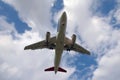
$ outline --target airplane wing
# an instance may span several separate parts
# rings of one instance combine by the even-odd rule
[[[90,52],[81,46],[76,43],[75,43],[72,45],[71,46],[69,42],[71,42],[73,41],[68,38],[65,38],[66,42],[65,40],[65,44],[64,49],[67,50],[71,50],[82,53],[82,54],[86,54],[90,55]]]
[[[90,54],[90,52],[81,46],[75,43],[71,49],[71,50],[85,54],[91,55]]]
[[[49,42],[46,42],[46,40],[41,41],[27,46],[25,46],[24,50],[28,49],[32,49],[32,50],[46,48],[51,49],[55,49],[55,47],[56,37],[53,37],[49,39]]]

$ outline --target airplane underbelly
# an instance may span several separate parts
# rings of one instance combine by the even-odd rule
[[[64,44],[64,36],[59,36],[56,42],[56,53],[62,53],[63,52]]]
[[[64,44],[64,35],[58,35],[56,43],[55,56],[55,61],[54,64],[57,71],[58,68],[61,60],[62,52],[63,54]]]

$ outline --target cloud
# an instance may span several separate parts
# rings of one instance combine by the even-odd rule
[[[85,46],[86,43],[91,52],[94,52],[91,54],[95,54],[92,56],[96,56],[97,57],[96,60],[98,64],[98,66],[96,70],[95,71],[93,70],[94,75],[91,77],[93,77],[92,80],[102,80],[100,79],[109,80],[114,80],[114,79],[118,80],[119,78],[119,62],[118,53],[120,53],[115,51],[119,51],[118,46],[119,48],[119,40],[120,42],[119,35],[119,28],[118,30],[113,28],[113,25],[109,24],[110,22],[109,17],[111,17],[111,15],[107,16],[100,16],[100,13],[94,14],[93,15],[94,9],[97,9],[98,6],[100,6],[99,3],[95,2],[92,2],[95,0],[87,1],[88,0],[81,1],[75,0],[77,1],[71,0],[64,0],[64,9],[67,13],[68,19],[68,25],[67,29],[68,33],[68,36],[73,35],[70,33],[74,33],[78,34],[77,37],[77,38],[80,37],[83,39],[81,40],[78,39],[77,42],[81,43]],[[113,9],[113,11],[116,18],[117,22],[119,22],[119,7],[117,7],[117,9],[115,13]],[[92,7],[91,7],[94,3],[96,6]],[[116,69],[114,69],[115,67],[116,65]],[[89,78],[86,79],[90,79],[90,76]],[[83,41],[84,43],[81,42]],[[97,7],[95,8],[93,7]],[[78,74],[77,76],[79,76]],[[110,52],[111,51],[113,52]],[[113,76],[110,76],[111,75]]]
[[[120,61],[119,55],[120,57],[120,50],[119,52],[120,44],[120,38],[117,45],[114,49],[112,49],[107,53],[103,56],[99,62],[99,65],[97,69],[95,70],[94,75],[92,80],[97,80],[95,79],[99,80],[103,79],[101,80],[115,80],[113,79],[118,80],[120,79],[119,73],[120,75],[120,68],[119,70],[120,64],[119,60]]]
[[[51,15],[51,11],[52,5],[54,2],[54,0],[43,0],[45,1],[39,0],[34,1],[32,0],[25,0],[27,1],[22,0],[18,1],[14,0],[2,0],[5,2],[9,4],[17,11],[18,11],[19,17],[25,22],[32,28],[32,31],[36,31],[40,32],[41,35],[44,35],[45,32],[50,30],[54,31],[53,27],[51,23],[52,16]]]
[[[119,28],[113,28],[115,27],[113,26],[117,24],[119,24],[119,14],[118,14],[120,7],[119,7],[119,3],[117,3],[118,5],[116,5],[116,8],[112,10],[109,14],[110,15],[104,18],[106,18],[108,22],[107,24],[111,23],[110,22],[113,18],[114,17],[116,21],[115,24],[113,25],[109,25],[109,27],[112,29],[107,31],[110,33],[109,36],[108,40],[104,42],[106,43],[105,48],[106,49],[108,50],[106,51],[105,51],[104,55],[98,60],[98,67],[94,72],[94,74],[92,80],[97,80],[95,79],[100,80],[112,80],[116,79],[114,80],[119,80],[120,78],[119,76],[120,72],[119,66],[120,68],[120,64],[119,60],[120,62],[119,56],[120,56],[119,52],[120,53],[119,49],[120,45],[120,37],[119,32],[120,32]],[[112,19],[109,19],[110,18]]]
[[[111,24],[112,31],[110,31],[111,34],[109,39],[109,43],[107,42],[105,43],[109,44],[108,49],[104,56],[100,57],[102,58],[98,60],[98,67],[94,72],[94,74],[92,80],[97,80],[95,79],[99,80],[103,79],[101,80],[115,80],[113,79],[118,80],[120,79],[119,73],[120,75],[120,68],[119,70],[120,64],[119,60],[120,61],[119,57],[120,55],[119,47],[120,49],[120,36],[119,34],[120,30],[115,28],[116,29],[112,28],[112,26]],[[111,13],[110,14],[108,17],[112,17],[114,16],[116,20],[116,24],[119,24],[119,16],[118,11],[119,13],[119,7],[116,8],[118,9],[116,9],[110,12],[113,12]]]
[[[1,22],[0,27],[0,34],[8,33],[9,35],[11,32],[15,32],[15,31],[14,27],[13,29],[14,23],[10,23],[10,24],[6,22],[6,17],[4,16],[0,16],[0,24]],[[8,26],[9,26],[9,27],[8,28]]]
[[[119,15],[120,11],[120,7],[118,7],[118,9],[113,13],[114,17],[116,20],[117,21],[116,24],[120,24],[120,13]]]

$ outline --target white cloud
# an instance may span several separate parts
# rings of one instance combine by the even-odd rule
[[[119,55],[120,57],[120,49],[119,51],[120,45],[120,38],[117,45],[114,49],[112,49],[107,53],[103,56],[99,62],[99,65],[97,69],[95,70],[93,79],[91,80],[97,80],[95,79],[100,80],[119,80],[120,78],[119,73],[120,75],[120,68],[119,70],[120,64],[119,60],[120,61]]]
[[[9,33],[8,34],[12,32],[16,32],[15,31],[14,27],[13,29],[14,23],[12,23],[10,24],[6,22],[6,17],[4,16],[0,16],[0,24],[1,22],[0,27],[0,34],[2,34],[7,33],[5,34]],[[8,28],[8,26],[9,26],[9,27]]]
[[[120,6],[117,10],[116,12],[115,10],[114,17],[115,17],[117,22],[115,23],[120,24],[120,13],[119,15],[120,11]]]
[[[109,44],[109,45],[105,47],[107,50],[103,56],[99,59],[98,60],[98,67],[94,72],[94,74],[92,80],[119,80],[120,78],[119,73],[120,75],[120,68],[119,70],[120,64],[119,60],[120,61],[119,57],[120,55],[119,47],[120,49],[120,31],[117,27],[117,29],[114,29],[112,25],[110,25],[108,26],[112,29],[107,31],[110,33],[109,37],[107,41],[105,41],[106,45]],[[116,8],[111,11],[108,17],[105,18],[108,19],[108,24],[110,21],[109,17],[110,18],[114,17],[116,20],[116,24],[114,25],[119,24],[119,19],[120,21],[119,16],[120,18],[119,13],[120,6],[119,8],[119,6],[119,2],[117,6],[116,4]]]
[[[119,60],[120,61],[119,57],[120,55],[119,47],[120,49],[120,30],[118,29],[116,29],[112,28],[112,26],[108,26],[113,30],[109,31],[110,33],[110,35],[108,39],[110,41],[106,41],[107,44],[111,44],[110,45],[105,47],[109,47],[109,48],[105,54],[105,55],[100,58],[102,59],[98,59],[98,67],[94,72],[94,74],[92,80],[97,80],[95,79],[100,80],[102,80],[100,79],[105,80],[119,80],[120,78],[119,73],[120,75],[120,68],[119,70],[120,64]],[[109,15],[107,19],[108,19],[109,22],[109,19],[108,18],[114,16],[116,19],[116,24],[119,24],[119,16],[118,11],[119,13],[119,8],[118,6],[116,11],[116,9],[111,11],[110,15]]]
[[[2,65],[1,63],[0,72],[6,72],[11,76],[15,75],[18,71],[19,71],[17,67],[12,67],[7,64],[8,63],[3,63]]]
[[[107,17],[102,17],[95,15],[92,14],[91,4],[92,6],[93,4],[97,5],[92,8],[98,7],[101,5],[96,1],[97,2],[93,2],[93,0],[87,1],[88,0],[81,1],[75,0],[77,1],[71,0],[64,0],[64,4],[65,6],[64,10],[67,12],[68,20],[68,26],[67,28],[69,37],[72,33],[76,33],[77,30],[79,34],[76,36],[81,36],[83,41],[85,41],[85,42],[89,48],[90,49],[97,55],[97,59],[96,60],[98,63],[98,67],[94,72],[93,79],[91,80],[114,80],[114,79],[118,80],[120,77],[118,76],[120,71],[119,66],[120,63],[119,62],[118,53],[120,52],[116,52],[116,50],[119,51],[119,41],[120,41],[119,37],[120,37],[119,33],[120,31],[113,28],[109,23],[110,22],[108,18],[108,17],[112,16],[110,15]],[[118,22],[119,22],[119,6],[117,10],[114,14],[115,15]],[[113,51],[114,49],[115,47],[115,51]],[[96,13],[99,14],[100,16],[100,13]],[[111,51],[113,52],[110,52]],[[110,53],[112,54],[109,54]]]
[[[29,0],[24,0],[26,1],[22,0],[18,1],[20,0],[2,0],[5,2],[9,4],[14,7],[15,10],[18,11],[18,14],[21,19],[29,25],[32,29],[32,31],[33,31],[37,32],[35,31],[41,32],[39,33],[43,36],[46,32],[47,31],[51,30],[54,31],[53,27],[51,23],[51,17],[52,19],[51,14],[51,9],[52,5],[54,2],[54,0],[35,0],[37,1]]]

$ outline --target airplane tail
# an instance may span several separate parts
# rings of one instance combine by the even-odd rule
[[[68,72],[66,70],[61,68],[60,66],[58,69],[59,72]],[[45,71],[54,71],[54,67],[51,67],[44,70]]]

